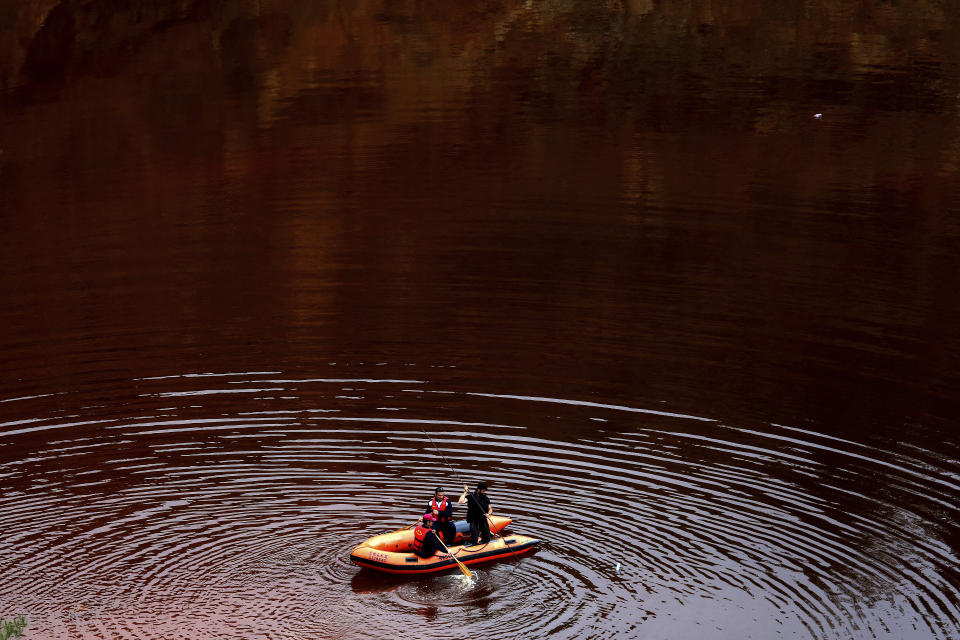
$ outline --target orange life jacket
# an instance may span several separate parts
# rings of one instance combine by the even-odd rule
[[[421,525],[417,525],[414,530],[413,551],[418,555],[422,552],[425,538],[432,530]]]
[[[430,505],[431,510],[437,510],[437,516],[438,522],[446,522],[450,518],[443,515],[444,511],[448,506],[448,499],[445,495],[439,506],[434,498],[431,498]]]

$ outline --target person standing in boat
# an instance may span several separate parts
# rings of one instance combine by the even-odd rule
[[[413,550],[414,554],[421,558],[430,558],[439,550],[443,548],[436,534],[431,528],[436,518],[430,513],[425,513],[422,518],[423,522],[415,527],[414,532]]]
[[[467,521],[470,526],[470,545],[476,545],[479,539],[483,544],[487,544],[491,537],[488,518],[493,512],[489,499],[486,494],[487,488],[486,482],[480,481],[473,493],[468,494],[469,488],[464,485],[464,491],[458,500],[458,504],[467,504]]]
[[[448,546],[452,544],[456,536],[456,527],[453,521],[453,504],[445,495],[442,487],[437,487],[433,497],[428,505],[426,512],[431,514],[437,519],[433,529],[438,536],[442,536],[444,543]]]

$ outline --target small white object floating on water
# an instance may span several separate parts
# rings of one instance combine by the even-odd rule
[[[620,571],[621,563],[619,562],[616,563],[615,571],[617,575],[620,575]]]
[[[817,113],[813,115],[813,119],[817,119],[818,120],[822,119],[823,114],[821,113]]]

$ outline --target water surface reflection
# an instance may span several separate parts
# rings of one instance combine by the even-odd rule
[[[940,3],[656,2],[507,1],[451,7],[428,2],[189,1],[169,4],[0,0],[0,473],[6,529],[0,560],[12,573],[0,592],[0,616],[23,610],[43,638],[247,637],[390,637],[421,628],[492,635],[519,628],[530,638],[663,636],[940,639],[958,636],[956,379],[960,379],[957,294],[960,50],[953,44],[960,13]],[[359,538],[411,523],[426,490],[491,479],[495,508],[515,518],[514,529],[548,541],[537,556],[482,569],[476,586],[464,591],[455,576],[400,582],[359,574],[346,555]]]

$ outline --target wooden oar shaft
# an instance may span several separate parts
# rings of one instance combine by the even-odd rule
[[[462,573],[467,577],[472,579],[472,574],[468,568],[457,558],[452,554],[446,546],[441,539],[439,535],[438,536],[435,531],[434,534],[438,541],[440,545],[446,553],[450,555],[458,565]]]

